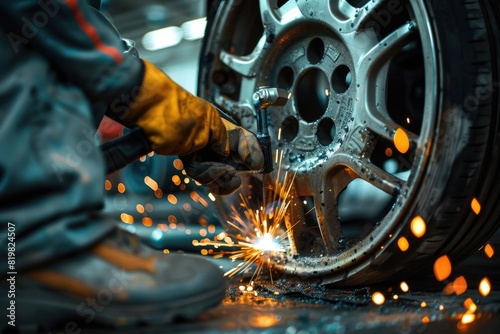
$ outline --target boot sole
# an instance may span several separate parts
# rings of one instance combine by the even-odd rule
[[[118,305],[111,303],[107,305],[101,304],[91,306],[85,301],[80,301],[48,291],[36,291],[29,298],[17,298],[16,328],[20,329],[24,328],[32,330],[34,328],[52,330],[56,328],[70,329],[74,331],[81,327],[88,327],[96,325],[103,325],[115,328],[132,327],[140,325],[148,325],[167,324],[178,318],[191,319],[201,314],[208,309],[218,305],[225,295],[225,285],[215,290],[207,291],[202,294],[195,295],[185,299],[152,305]]]

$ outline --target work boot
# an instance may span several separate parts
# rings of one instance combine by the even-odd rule
[[[133,326],[139,324],[157,324],[168,323],[177,317],[190,318],[198,315],[207,309],[220,303],[225,293],[225,282],[222,273],[216,265],[204,259],[193,255],[167,254],[152,249],[142,244],[138,238],[118,228],[108,238],[82,252],[42,267],[26,271],[16,277],[16,326],[21,329],[23,325],[32,325],[49,329],[55,328],[77,333],[79,328],[102,324],[114,326]]]

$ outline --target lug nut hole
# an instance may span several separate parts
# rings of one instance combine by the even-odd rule
[[[339,65],[334,71],[332,77],[332,86],[334,91],[340,94],[345,93],[349,88],[352,82],[352,75],[351,71],[348,66],[344,65]]]
[[[281,134],[282,138],[281,139],[287,142],[291,142],[292,141],[297,137],[299,129],[299,122],[295,117],[291,116],[288,116],[283,122],[281,128]]]
[[[318,125],[317,130],[317,134],[318,140],[321,145],[326,146],[330,145],[333,141],[335,137],[336,133],[336,128],[335,124],[333,120],[329,118],[323,118]]]
[[[307,51],[307,57],[310,63],[313,64],[318,64],[324,56],[325,50],[324,42],[319,38],[314,38],[309,44]]]
[[[285,89],[289,89],[292,87],[294,80],[294,73],[291,67],[287,66],[283,68],[282,68],[278,76],[278,83],[279,87]]]
[[[306,70],[298,80],[295,97],[296,97],[297,107],[300,114],[305,121],[311,123],[320,119],[324,114],[328,107],[330,94],[330,88],[327,76],[323,71],[317,68],[311,68]]]

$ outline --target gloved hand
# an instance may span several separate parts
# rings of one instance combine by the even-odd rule
[[[212,193],[218,195],[226,195],[231,193],[238,189],[241,184],[241,180],[238,176],[234,167],[217,161],[221,158],[228,158],[237,163],[243,164],[250,169],[258,170],[264,167],[264,157],[262,151],[255,135],[239,126],[236,125],[225,119],[221,119],[227,130],[227,139],[219,145],[213,145],[189,155],[180,157],[183,162],[187,174],[191,177],[209,188]]]
[[[172,80],[158,68],[147,61],[143,61],[145,68],[144,78],[138,95],[130,105],[128,114],[119,119],[125,125],[129,127],[138,125],[144,130],[153,150],[159,154],[168,155],[180,155],[188,175],[199,182],[209,187],[214,194],[227,194],[236,190],[241,182],[234,168],[220,161],[232,160],[245,164],[248,168],[257,170],[263,167],[264,160],[262,152],[255,136],[250,132],[221,118],[216,108],[209,103],[189,93]]]

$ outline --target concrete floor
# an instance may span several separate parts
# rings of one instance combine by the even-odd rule
[[[179,320],[172,324],[153,327],[143,327],[139,329],[117,330],[94,328],[84,328],[82,333],[227,333],[235,334],[270,333],[300,334],[329,333],[465,333],[498,334],[500,326],[500,231],[491,242],[498,253],[491,259],[487,259],[483,252],[479,252],[453,269],[453,276],[465,275],[469,289],[464,294],[445,296],[442,291],[446,283],[437,283],[432,279],[419,286],[411,285],[409,293],[402,293],[397,283],[374,287],[363,287],[356,289],[340,289],[312,286],[305,283],[287,281],[279,279],[272,284],[256,285],[253,292],[242,292],[238,287],[248,282],[240,278],[231,278],[224,302],[196,319],[186,320]],[[469,324],[462,324],[461,320],[466,310],[464,303],[469,297],[477,305],[475,320]],[[481,296],[477,290],[478,283],[485,276],[489,277],[493,290],[487,297]],[[380,291],[386,296],[386,302],[380,306],[374,304],[370,298],[375,291]],[[397,301],[393,298],[395,294],[399,295]]]

